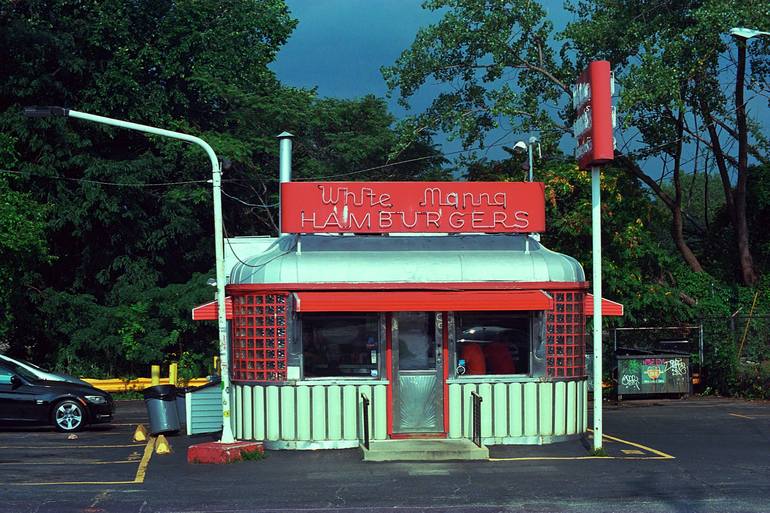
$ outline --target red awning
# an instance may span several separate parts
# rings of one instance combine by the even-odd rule
[[[213,301],[196,307],[192,309],[192,320],[217,320],[218,316],[217,308],[217,301]],[[226,319],[230,320],[233,316],[232,298],[228,296],[225,300]]]
[[[295,293],[296,301],[296,310],[300,312],[392,312],[415,311],[496,311],[525,310],[550,310],[553,304],[551,297],[541,290],[513,290],[511,291],[353,291],[301,292]]]
[[[615,302],[604,298],[602,298],[602,316],[624,316],[624,306],[620,303]],[[585,294],[583,305],[585,316],[593,316],[593,294]]]

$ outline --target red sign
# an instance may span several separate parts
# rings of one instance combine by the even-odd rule
[[[545,230],[544,184],[537,182],[291,182],[281,184],[281,230],[286,233],[457,233],[480,232],[500,233],[523,232],[541,232]]]
[[[576,157],[581,168],[588,169],[593,166],[614,160],[614,139],[613,134],[614,120],[612,101],[613,80],[609,61],[596,61],[589,64],[588,68],[579,76],[578,83],[573,88],[573,106],[576,110],[576,118],[573,128],[574,135],[577,140]]]

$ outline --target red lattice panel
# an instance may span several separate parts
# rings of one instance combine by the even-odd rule
[[[233,296],[233,333],[231,379],[235,381],[285,381],[287,362],[287,303],[288,295],[284,293],[260,293]]]
[[[583,292],[577,291],[560,291],[553,292],[554,302],[554,309],[546,313],[546,363],[547,375],[553,377],[580,377],[585,376],[585,317],[583,311]]]

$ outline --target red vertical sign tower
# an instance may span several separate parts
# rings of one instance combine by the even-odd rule
[[[576,156],[579,166],[583,169],[589,169],[593,166],[612,161],[614,157],[614,144],[613,129],[615,124],[612,104],[613,82],[609,61],[593,61],[581,74],[577,83],[573,88],[573,106],[576,111],[576,119],[573,127],[574,135],[577,140]]]

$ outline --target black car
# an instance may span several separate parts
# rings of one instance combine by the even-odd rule
[[[114,402],[110,394],[93,387],[58,381],[41,380],[25,368],[7,363],[0,363],[0,424],[11,425],[53,425],[58,431],[71,432],[77,431],[90,424],[111,422],[114,409]]]

